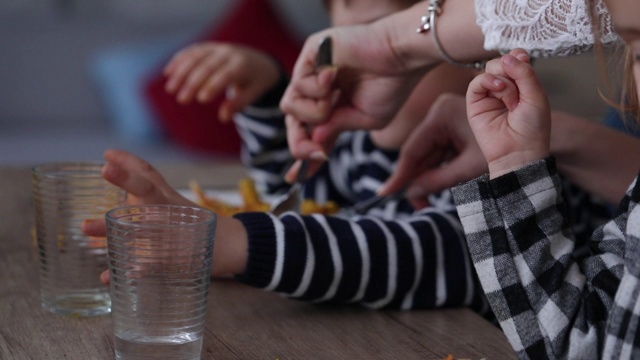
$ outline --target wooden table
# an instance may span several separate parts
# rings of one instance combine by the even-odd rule
[[[513,359],[515,355],[501,331],[468,309],[417,311],[374,311],[355,306],[340,306],[318,305],[288,299],[228,280],[213,282],[203,352],[203,359],[412,359],[444,359],[451,353],[458,359]],[[38,289],[37,256],[29,233],[34,221],[29,168],[0,167],[0,359],[8,360],[75,359],[112,359],[114,355],[110,315],[93,318],[74,318],[51,314],[41,307]],[[237,164],[207,165],[160,166],[173,186],[184,187],[189,179],[195,178],[205,186],[234,186],[237,178],[244,173]]]

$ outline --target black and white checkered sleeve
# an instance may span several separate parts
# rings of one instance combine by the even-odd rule
[[[612,305],[612,300],[622,273],[620,250],[602,248],[584,259],[574,260],[573,253],[575,243],[567,220],[565,204],[560,193],[560,182],[553,157],[525,166],[517,171],[492,180],[485,176],[457,187],[453,191],[459,215],[463,225],[472,258],[483,288],[498,320],[509,341],[522,359],[569,358],[598,358],[604,336],[606,317]]]

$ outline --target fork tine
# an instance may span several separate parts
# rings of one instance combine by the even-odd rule
[[[371,208],[382,206],[388,203],[389,201],[401,199],[405,195],[405,191],[403,190],[388,196],[374,196],[370,198],[355,204],[350,207],[344,209],[345,214],[354,215],[356,214],[361,215],[366,214]]]

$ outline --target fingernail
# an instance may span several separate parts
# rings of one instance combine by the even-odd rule
[[[109,180],[113,180],[117,178],[119,174],[118,168],[113,166],[111,166],[107,164],[103,167],[102,172],[102,174],[105,179]]]
[[[328,158],[326,154],[322,151],[314,151],[309,155],[310,159],[317,160],[327,160]]]
[[[506,65],[512,66],[518,61],[514,56],[508,55],[506,55],[502,57],[503,61]]]
[[[165,85],[165,91],[170,92],[168,93],[173,93],[175,89],[175,82],[171,81],[168,81]]]
[[[387,192],[388,186],[385,182],[384,184],[382,184],[380,188],[376,190],[376,194],[379,196],[383,196],[387,195]]]
[[[91,228],[91,222],[94,220],[86,219],[84,220],[83,220],[80,226],[82,232],[85,233]]]
[[[107,284],[109,281],[109,273],[106,271],[105,271],[100,274],[100,281],[105,284]]]
[[[530,59],[529,58],[528,54],[522,53],[520,53],[516,55],[516,58],[521,61],[526,62]]]
[[[204,92],[199,92],[197,97],[199,102],[204,103],[206,103],[209,99],[209,95],[208,93],[203,91]]]
[[[289,172],[286,174],[285,175],[284,179],[287,183],[291,184],[296,181],[292,174]]]
[[[237,93],[236,87],[232,85],[231,85],[227,87],[225,91],[225,95],[226,99],[231,100],[235,98]]]
[[[219,111],[219,120],[223,122],[228,122],[231,116],[229,110],[225,107],[221,107]]]

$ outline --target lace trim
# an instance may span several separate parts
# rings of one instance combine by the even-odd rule
[[[586,0],[476,0],[476,8],[477,22],[485,35],[485,48],[489,50],[496,50],[505,53],[516,47],[523,48],[528,51],[535,57],[562,56],[578,54],[591,49],[594,43],[594,37],[592,31],[588,5]],[[600,25],[601,41],[606,44],[618,41],[607,9],[602,0],[597,0],[596,10]]]

